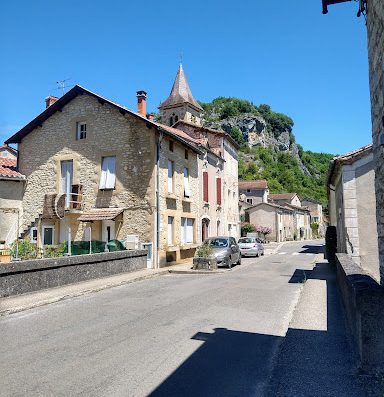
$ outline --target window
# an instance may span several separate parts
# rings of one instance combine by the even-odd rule
[[[251,191],[251,189],[247,189],[247,193],[250,193]]]
[[[208,188],[208,172],[204,171],[203,174],[203,200],[204,202],[208,202],[209,201]]]
[[[253,204],[253,199],[252,198],[248,198],[247,200],[246,198],[246,202],[250,204]]]
[[[100,182],[100,190],[108,190],[113,189],[115,188],[116,170],[116,157],[103,157],[102,160],[102,166]]]
[[[191,195],[189,183],[189,169],[185,167],[184,168],[184,197],[190,197]]]
[[[170,216],[168,216],[168,236],[167,240],[168,246],[172,246],[174,244],[173,239],[173,227],[174,217]]]
[[[174,165],[173,161],[169,160],[168,161],[168,193],[173,193],[173,181]]]
[[[37,229],[36,227],[32,227],[30,230],[30,242],[35,244],[36,242],[37,244]]]
[[[175,124],[178,120],[178,116],[176,114],[174,120],[175,120]]]
[[[219,205],[219,207],[222,203],[222,187],[221,178],[216,178],[216,189],[217,205]]]
[[[181,218],[181,243],[182,245],[187,244],[192,244],[193,242],[193,230],[194,220],[190,218]]]
[[[173,117],[171,116],[169,120],[169,125],[172,126],[173,124]]]
[[[174,145],[173,141],[169,141],[169,151],[173,152],[174,150]]]
[[[87,126],[85,122],[79,122],[78,124],[77,122],[76,138],[77,140],[86,139]]]
[[[185,159],[188,159],[188,151],[189,150],[185,149]]]

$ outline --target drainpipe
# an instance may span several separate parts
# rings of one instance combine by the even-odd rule
[[[156,263],[154,267],[156,268],[160,268],[159,261],[159,253],[160,233],[160,187],[159,189],[160,183],[160,179],[159,175],[160,169],[160,153],[161,143],[163,138],[163,134],[164,133],[160,132],[156,147],[156,223],[156,259]]]

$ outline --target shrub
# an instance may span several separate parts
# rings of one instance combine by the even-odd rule
[[[195,253],[195,257],[201,257],[205,258],[210,257],[212,256],[213,252],[212,248],[210,244],[204,244],[198,248]]]
[[[247,233],[251,233],[256,231],[256,227],[254,225],[247,222],[243,222],[241,225],[241,235],[246,237]]]
[[[263,235],[265,241],[267,235],[271,233],[272,231],[273,230],[269,227],[261,226],[257,226],[256,228],[256,232]]]
[[[23,260],[32,259],[33,259],[37,258],[38,254],[37,245],[32,243],[28,240],[17,240],[12,243],[11,248],[11,254],[12,258],[16,258],[17,257]]]

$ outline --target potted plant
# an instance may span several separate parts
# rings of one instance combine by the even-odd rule
[[[194,270],[201,269],[206,269],[210,270],[217,269],[217,262],[215,256],[214,258],[212,247],[208,244],[203,244],[202,246],[198,247],[195,253],[195,255],[193,259],[193,268]]]

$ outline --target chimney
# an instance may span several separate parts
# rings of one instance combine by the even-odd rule
[[[50,107],[50,106],[56,102],[59,98],[49,95],[51,96],[49,96],[45,98],[46,108]]]
[[[141,90],[139,91],[137,91],[138,111],[138,112],[141,116],[146,117],[146,97],[147,93],[145,91]]]

